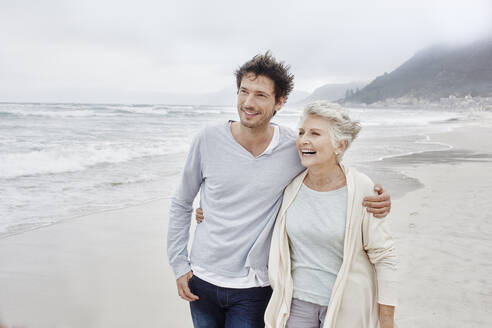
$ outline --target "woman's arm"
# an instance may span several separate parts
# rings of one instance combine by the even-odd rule
[[[389,221],[387,218],[379,219],[374,218],[372,214],[364,211],[362,223],[362,235],[364,248],[370,261],[375,267],[378,289],[379,316],[381,328],[393,328],[394,324],[394,314],[396,302],[397,268],[397,259],[392,234],[389,225]]]
[[[381,328],[393,328],[394,326],[394,316],[395,306],[380,304],[379,305],[379,316],[380,324]]]
[[[376,272],[378,289],[378,302],[381,304],[392,305],[396,305],[397,267],[397,258],[391,231],[390,230],[388,218],[379,219],[374,218],[370,213],[364,213],[364,217],[362,223],[362,236],[364,248],[370,261],[374,266]]]

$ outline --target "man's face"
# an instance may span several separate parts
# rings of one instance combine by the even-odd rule
[[[252,73],[247,73],[242,79],[240,87],[238,91],[238,111],[241,124],[246,127],[251,128],[258,128],[269,124],[274,112],[280,108],[283,103],[282,98],[276,103],[274,89],[274,82],[268,77],[261,75],[256,76]]]

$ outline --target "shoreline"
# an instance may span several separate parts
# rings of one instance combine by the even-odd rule
[[[492,113],[483,113],[482,120],[478,120],[477,117],[471,118],[467,118],[462,126],[452,127],[447,132],[435,133],[426,135],[427,143],[434,144],[438,144],[447,147],[447,149],[437,150],[426,150],[397,155],[388,155],[374,161],[359,163],[354,166],[366,168],[369,175],[375,183],[381,183],[385,189],[389,190],[393,200],[398,200],[411,192],[425,187],[425,184],[416,177],[406,173],[405,168],[411,164],[434,164],[438,163],[451,164],[464,163],[474,161],[489,160],[492,149],[487,146],[486,140],[492,136],[483,137],[483,133],[487,135],[492,127]],[[465,138],[460,138],[468,133],[473,134],[477,134],[482,137],[482,141],[472,145],[470,142],[464,142]]]
[[[410,192],[426,187],[418,178],[404,173],[401,169],[407,161],[422,154],[429,153],[436,154],[448,152],[454,148],[452,144],[436,141],[431,141],[433,135],[437,138],[443,133],[433,134],[425,135],[428,144],[439,144],[448,148],[437,150],[426,150],[411,152],[404,154],[392,155],[388,155],[375,160],[354,164],[354,166],[366,174],[372,179],[374,183],[378,183],[382,185],[384,189],[389,191],[393,200],[400,199]],[[451,128],[449,132],[461,128]]]
[[[96,194],[103,200],[96,206],[92,206],[93,202],[87,202],[92,197],[87,197],[87,201],[78,201],[78,199],[85,199],[85,194],[71,191],[71,201],[51,208],[43,205],[49,203],[49,198],[36,196],[29,193],[24,196],[25,202],[17,204],[15,200],[9,208],[9,196],[4,201],[6,213],[9,217],[2,225],[0,231],[0,239],[26,232],[45,228],[63,221],[94,214],[109,210],[115,210],[133,206],[159,199],[163,196],[171,196],[166,192],[172,188],[156,188],[157,185],[164,186],[173,185],[178,181],[180,169],[173,170],[172,176],[165,175],[148,183],[148,185],[131,187],[131,183],[121,183],[122,187],[106,189],[103,194]],[[186,156],[182,153],[177,156],[170,156],[169,160],[173,163],[172,167],[180,168]],[[460,124],[467,124],[470,119],[461,113],[456,121]],[[412,187],[407,188],[402,192],[391,193],[398,197],[408,191],[419,187],[415,181]],[[43,182],[42,190],[46,191],[51,184]],[[394,156],[408,155],[400,154],[398,155],[387,155],[377,159],[379,160]],[[363,166],[372,165],[370,161],[359,164]],[[410,148],[422,149],[427,146],[423,145]],[[397,173],[388,172],[395,180]],[[393,190],[391,182],[386,189]],[[117,197],[107,196],[114,192]],[[396,152],[405,148],[390,150]],[[411,180],[406,177],[401,177],[402,180]],[[163,162],[162,166],[167,167],[167,162]],[[421,139],[425,139],[425,135],[421,134]],[[72,190],[78,190],[74,184]],[[440,124],[431,120],[432,124]],[[64,184],[56,184],[57,188]],[[152,193],[158,189],[159,193]],[[41,191],[37,195],[44,195]],[[98,198],[92,200],[97,203]],[[449,119],[442,122],[448,123]],[[58,199],[63,201],[63,196]],[[22,188],[22,183],[20,186],[15,188]],[[40,206],[44,210],[39,211]],[[21,206],[20,209],[14,206]],[[388,185],[383,182],[383,186]]]
[[[0,231],[0,240],[7,239],[13,236],[50,227],[68,221],[107,212],[127,209],[153,202],[157,202],[161,200],[168,199],[173,196],[166,196],[147,200],[138,203],[119,206],[115,205],[115,207],[81,214],[74,216],[62,217],[51,223],[29,224],[20,224],[17,226],[8,227],[6,231]],[[408,182],[413,179],[402,174],[392,168],[385,167],[381,164],[390,159],[397,157],[404,157],[427,152],[431,150],[421,150],[423,151],[414,152],[406,154],[390,155],[385,156],[378,159],[365,162],[354,163],[354,167],[363,167],[369,172],[368,174],[372,179],[373,175],[377,177],[386,175],[393,176],[393,179],[399,179],[403,182]],[[392,182],[381,184],[388,190],[395,190],[394,197],[399,198],[403,197],[405,193],[420,188],[421,185],[418,180],[413,182],[413,187],[402,187]],[[180,174],[174,174],[167,177],[167,182],[173,181],[176,184],[179,178]],[[374,167],[383,167],[383,172],[380,173],[374,172]],[[453,148],[452,145],[441,143],[447,146],[450,148],[437,151],[446,151]],[[14,228],[19,226],[32,226],[29,228]],[[375,180],[375,183],[379,183],[379,180]],[[387,189],[386,185],[392,187]]]
[[[134,204],[124,205],[120,207],[100,210],[95,212],[86,213],[74,216],[62,218],[57,221],[50,223],[48,223],[28,229],[20,231],[8,232],[4,232],[0,233],[0,241],[6,239],[10,238],[14,236],[35,231],[42,229],[49,228],[56,225],[65,223],[74,220],[92,216],[111,212],[124,210],[145,205],[151,203],[158,202],[170,199],[172,197],[166,196],[168,197],[161,197],[141,202],[142,203]]]

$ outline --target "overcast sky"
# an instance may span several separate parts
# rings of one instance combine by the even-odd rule
[[[55,101],[122,102],[133,99],[161,100],[166,93],[208,93],[234,85],[232,73],[236,67],[256,54],[271,49],[276,57],[289,63],[295,76],[296,89],[310,92],[328,82],[339,83],[357,80],[371,80],[378,75],[394,69],[420,49],[438,42],[464,43],[489,36],[492,29],[492,0],[443,1],[422,0],[402,1],[389,0],[301,1],[233,1],[141,0],[137,1],[111,0],[31,0],[0,0],[0,101]]]

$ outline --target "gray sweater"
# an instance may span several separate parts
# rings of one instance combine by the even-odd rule
[[[193,200],[200,190],[200,205],[204,212],[206,218],[196,229],[190,257],[192,263],[210,272],[225,276],[234,277],[246,276],[251,268],[266,275],[272,228],[282,200],[283,190],[292,179],[304,169],[300,163],[295,145],[295,133],[288,128],[280,127],[280,140],[278,145],[270,152],[255,158],[233,138],[228,121],[220,125],[208,127],[202,130],[194,140],[188,155],[183,172],[181,182],[171,202],[167,241],[167,250],[170,264],[177,278],[190,270],[187,248]]]

